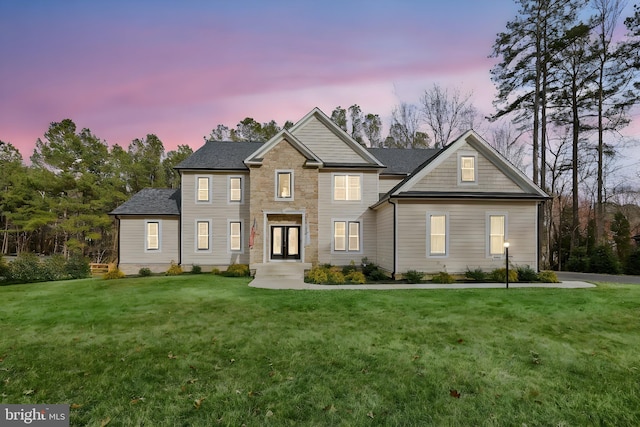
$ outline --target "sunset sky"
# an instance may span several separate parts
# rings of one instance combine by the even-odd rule
[[[494,88],[488,73],[494,61],[488,58],[497,33],[518,13],[514,0],[390,1],[258,1],[162,1],[80,1],[0,0],[0,139],[18,146],[26,160],[32,153],[36,139],[43,136],[50,122],[71,118],[79,128],[87,128],[111,145],[116,143],[126,147],[132,140],[155,132],[169,151],[182,143],[197,149],[214,126],[221,123],[231,127],[248,115],[261,123],[274,119],[281,125],[287,120],[297,121],[316,105],[329,115],[334,107],[359,104],[364,112],[381,114],[386,130],[392,107],[401,101],[416,102],[423,91],[435,83],[474,92],[473,103],[484,113],[491,113]]]

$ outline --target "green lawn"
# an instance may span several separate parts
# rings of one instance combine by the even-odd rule
[[[108,426],[319,425],[449,425],[640,426],[640,286],[604,284],[592,289],[538,289],[371,291],[277,291],[248,288],[248,280],[207,275],[156,277],[110,281],[97,279],[0,287],[0,402],[5,403],[71,403],[71,425]]]

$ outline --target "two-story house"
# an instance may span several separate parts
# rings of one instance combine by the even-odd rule
[[[175,168],[181,173],[181,189],[145,189],[110,213],[118,219],[119,237],[119,266],[125,273],[134,274],[143,266],[157,272],[166,271],[172,261],[186,267],[198,264],[205,271],[217,268],[223,270],[232,263],[249,264],[254,271],[275,263],[298,264],[301,270],[319,264],[348,265],[352,260],[357,264],[366,257],[394,277],[409,270],[461,272],[479,267],[488,270],[504,265],[504,242],[510,241],[512,263],[538,268],[538,208],[547,195],[473,131],[467,132],[441,150],[366,148],[359,144],[316,108],[287,130],[282,131],[265,143],[241,142],[208,142]]]

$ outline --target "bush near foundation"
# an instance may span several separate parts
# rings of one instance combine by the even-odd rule
[[[416,270],[410,270],[406,272],[401,276],[410,284],[417,284],[422,282],[424,277],[424,273]]]
[[[455,279],[454,276],[446,272],[440,272],[432,277],[431,280],[433,283],[442,284],[449,284],[454,283]]]
[[[506,282],[506,268],[498,268],[500,269],[495,269],[490,273],[489,277],[492,281],[500,283]],[[509,282],[518,282],[518,274],[517,270],[509,269]]]
[[[485,282],[487,279],[487,273],[485,272],[480,268],[477,268],[473,270],[468,269],[465,273],[465,277],[468,279],[473,280],[479,282]]]
[[[120,270],[119,268],[115,267],[111,269],[108,272],[103,275],[103,279],[108,280],[114,280],[121,279],[126,277],[125,273]]]
[[[554,271],[546,270],[545,271],[541,271],[538,275],[538,279],[540,282],[547,283],[560,283],[556,274]]]
[[[222,276],[231,277],[244,277],[250,275],[250,270],[248,265],[244,264],[231,264],[227,269],[227,270],[221,273]]]

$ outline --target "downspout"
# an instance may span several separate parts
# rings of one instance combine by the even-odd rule
[[[395,281],[397,269],[397,204],[389,197],[388,202],[393,205],[393,270],[391,274],[391,278]]]

